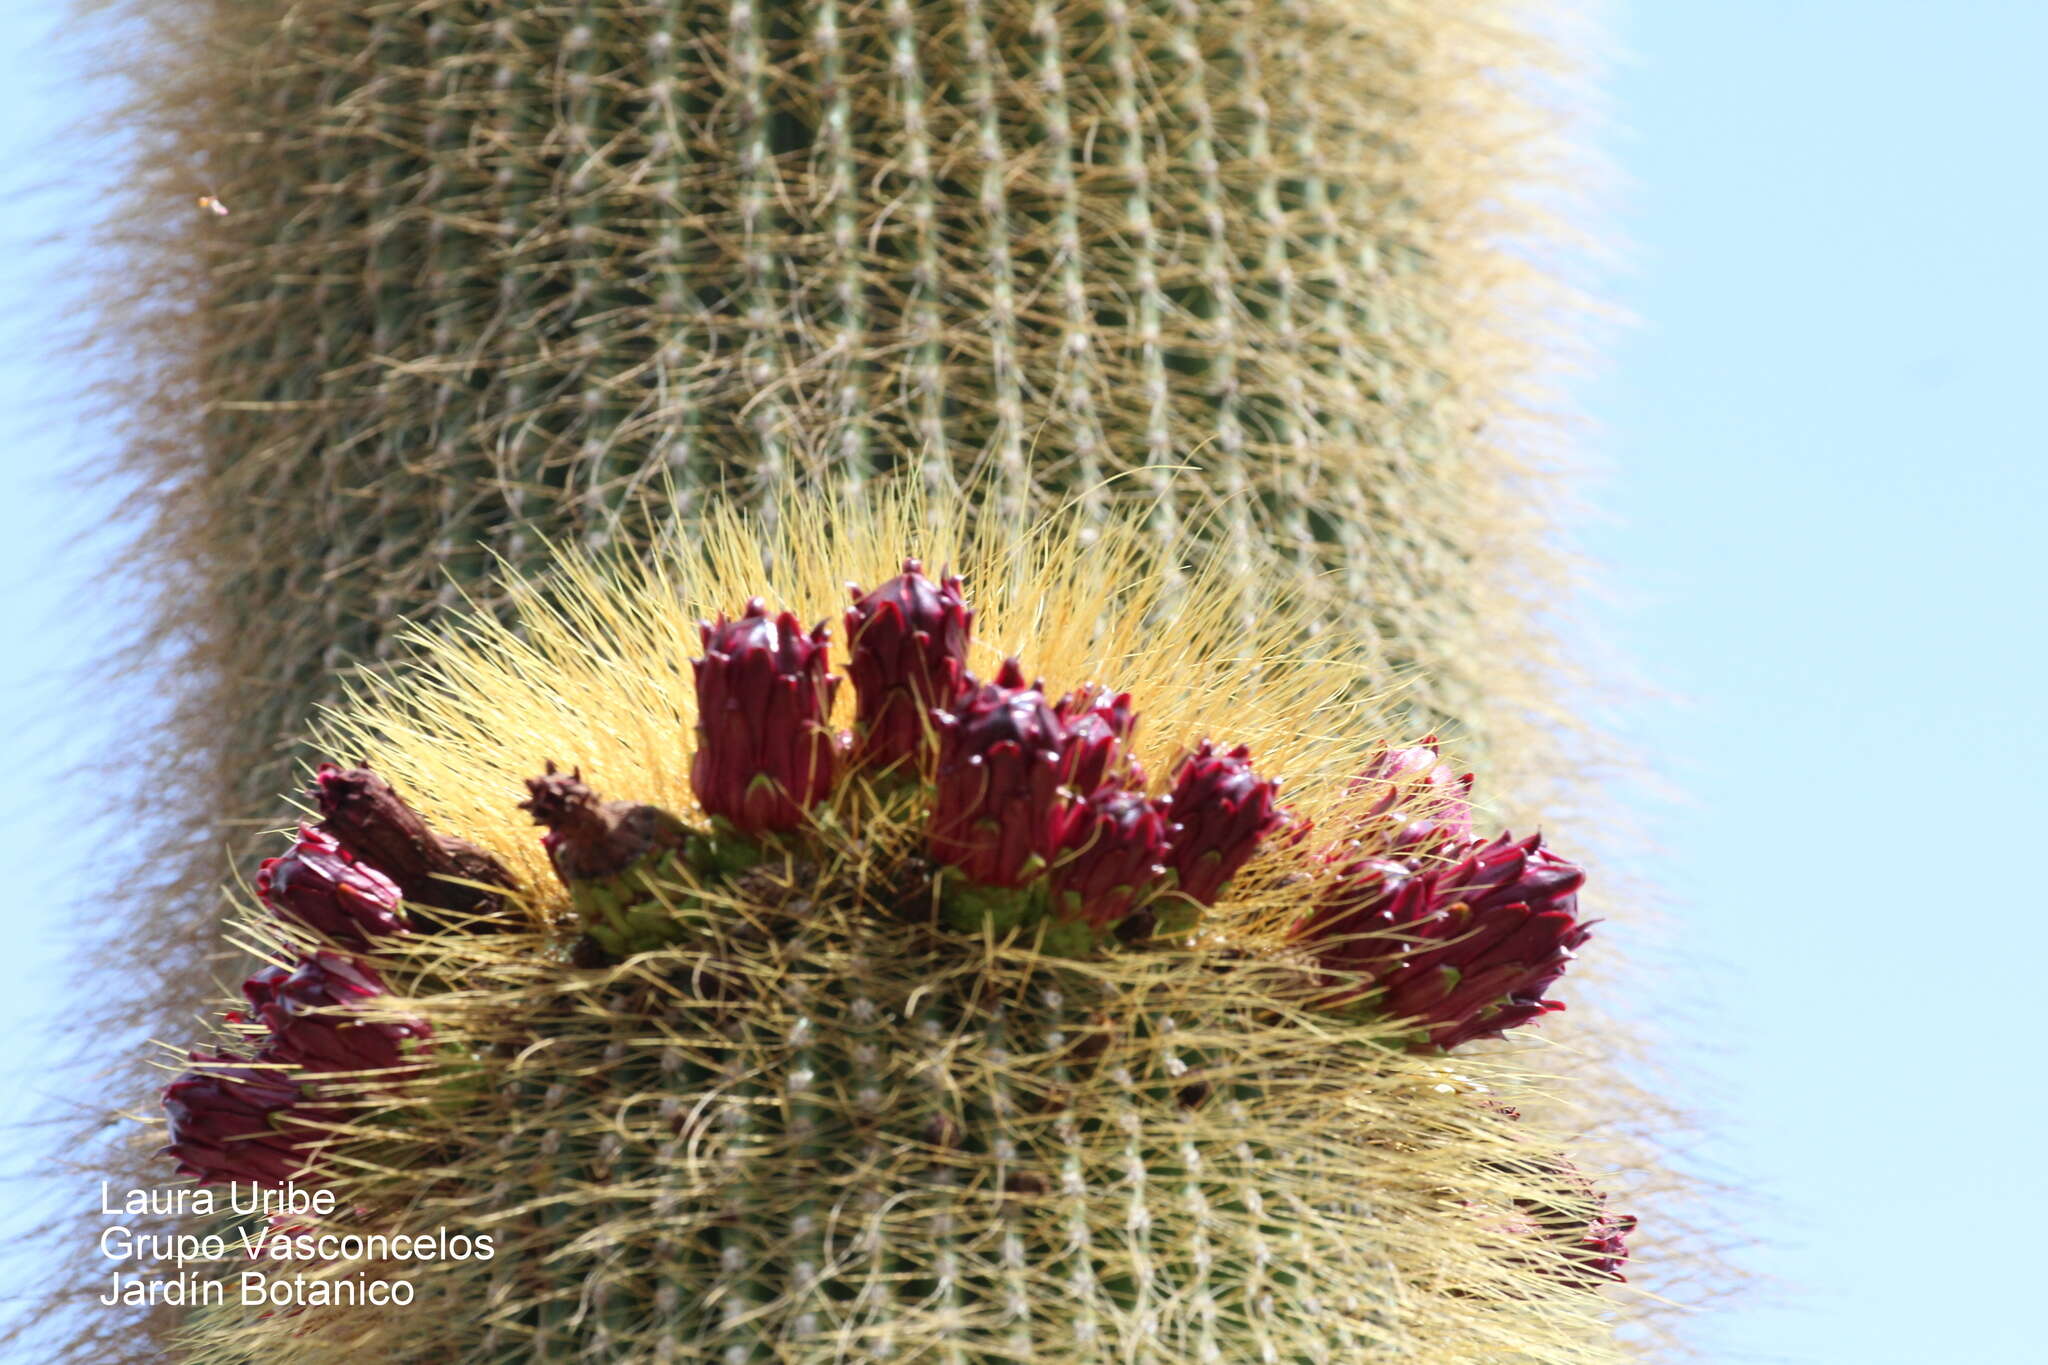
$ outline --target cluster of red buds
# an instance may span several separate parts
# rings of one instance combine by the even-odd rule
[[[1210,904],[1281,820],[1271,781],[1257,777],[1243,748],[1223,752],[1207,742],[1180,763],[1172,796],[1151,797],[1129,747],[1137,722],[1130,696],[1091,684],[1053,702],[1012,658],[987,682],[966,667],[973,619],[958,578],[930,579],[909,559],[901,574],[869,592],[855,586],[845,618],[856,703],[852,734],[834,736],[828,716],[838,679],[827,672],[827,627],[806,632],[788,613],[773,619],[757,600],[737,619],[703,624],[704,657],[694,663],[700,718],[691,781],[715,827],[748,840],[773,838],[801,826],[848,773],[883,781],[925,781],[932,797],[926,851],[941,870],[941,897],[952,923],[1009,928],[1049,920],[1068,949],[1094,944],[1102,935],[1151,925],[1166,900],[1191,910]]]
[[[574,960],[589,967],[680,939],[673,863],[713,876],[741,873],[828,815],[822,808],[851,777],[886,795],[914,789],[926,805],[923,843],[946,922],[972,932],[1036,929],[1047,952],[1080,955],[1114,940],[1188,932],[1271,838],[1299,846],[1311,829],[1277,804],[1277,783],[1255,771],[1249,749],[1205,739],[1177,760],[1163,794],[1153,795],[1132,746],[1139,719],[1130,695],[1092,682],[1055,700],[1011,657],[985,682],[966,667],[974,617],[956,577],[933,582],[909,559],[901,574],[869,592],[855,587],[844,617],[856,703],[851,733],[833,731],[829,632],[750,600],[739,617],[700,623],[703,657],[692,663],[699,710],[690,781],[709,823],[696,829],[659,807],[601,799],[576,770],[528,779],[527,810],[584,929]],[[340,1111],[324,1083],[342,1074],[403,1078],[428,1026],[375,1011],[387,986],[363,956],[411,932],[509,930],[515,879],[486,849],[434,829],[375,772],[322,765],[310,794],[321,815],[283,855],[262,862],[255,887],[271,912],[325,944],[246,980],[247,1010],[227,1016],[253,1037],[250,1055],[204,1055],[164,1092],[172,1157],[200,1182],[306,1180]],[[1353,781],[1340,841],[1322,853],[1311,906],[1291,930],[1319,1006],[1398,1020],[1416,1051],[1446,1050],[1520,1026],[1562,1006],[1545,998],[1590,932],[1576,912],[1583,872],[1530,838],[1474,838],[1467,775],[1452,774],[1433,740],[1377,754]],[[1544,1270],[1585,1288],[1619,1278],[1633,1219],[1610,1216],[1583,1177],[1557,1167],[1557,1201],[1517,1201],[1515,1230],[1551,1245]]]
[[[1209,742],[1180,762],[1172,795],[1152,797],[1130,747],[1138,722],[1129,694],[1091,683],[1050,704],[1042,684],[1027,679],[1016,659],[1006,660],[992,681],[981,684],[965,668],[966,623],[955,606],[947,615],[958,660],[943,676],[959,680],[953,696],[933,708],[925,728],[934,782],[926,851],[942,870],[941,896],[955,924],[1003,928],[1037,919],[1049,921],[1048,943],[1066,950],[1084,950],[1112,933],[1145,931],[1159,920],[1159,907],[1171,897],[1190,908],[1210,905],[1280,820],[1273,798],[1277,784],[1256,776],[1242,747],[1220,761]],[[913,561],[898,584],[919,577]]]
[[[229,1023],[260,1025],[266,1033],[250,1056],[190,1054],[197,1067],[174,1081],[163,1094],[171,1138],[164,1152],[177,1160],[179,1171],[207,1183],[239,1181],[270,1185],[311,1176],[323,1129],[340,1116],[334,1106],[320,1102],[307,1079],[341,1074],[392,1073],[401,1070],[405,1042],[429,1035],[425,1022],[364,1017],[364,1005],[387,992],[384,982],[367,964],[321,949],[291,967],[269,966],[249,977],[242,986],[250,1008],[227,1015]]]
[[[1293,940],[1310,955],[1326,988],[1321,1002],[1330,1008],[1364,1008],[1414,1024],[1418,1050],[1450,1049],[1476,1039],[1496,1037],[1564,1006],[1545,997],[1591,932],[1576,910],[1583,871],[1542,846],[1540,836],[1475,840],[1465,797],[1470,777],[1450,778],[1431,743],[1383,753],[1352,786],[1368,804],[1360,820],[1361,837],[1345,841],[1323,855],[1329,874],[1312,911],[1295,926]]]
[[[474,844],[437,833],[374,772],[324,765],[310,794],[325,817],[319,825],[303,825],[290,850],[261,864],[256,881],[259,898],[280,919],[317,934],[333,946],[302,954],[292,966],[266,966],[243,982],[248,1009],[227,1015],[230,1023],[261,1026],[260,1040],[250,1056],[191,1054],[198,1067],[175,1080],[163,1093],[171,1137],[165,1152],[202,1183],[233,1181],[274,1184],[310,1176],[322,1129],[339,1115],[313,1093],[308,1077],[401,1072],[406,1043],[429,1035],[424,1022],[373,1018],[364,1007],[388,991],[376,971],[355,956],[380,938],[408,933],[413,915],[439,926],[444,915],[468,927],[503,927],[496,913],[514,882],[499,862]]]

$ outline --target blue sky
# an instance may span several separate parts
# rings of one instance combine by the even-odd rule
[[[1643,320],[1615,341],[1580,404],[1599,424],[1601,521],[1578,529],[1617,595],[1603,626],[1668,698],[1636,705],[1629,738],[1686,796],[1651,813],[1664,851],[1652,873],[1675,901],[1679,955],[1714,1110],[1703,1157],[1755,1194],[1750,1264],[1786,1282],[1780,1294],[1708,1313],[1699,1335],[1710,1361],[2017,1364],[2042,1358],[2031,1315],[2048,1212],[2048,1101],[2030,1073],[2048,939],[2029,875],[2042,844],[2044,528],[2048,470],[2038,426],[2044,348],[2042,51],[2048,51],[2048,7],[2008,3],[1644,3],[1616,16],[1627,60],[1609,80],[1632,266],[1608,291]],[[91,1028],[92,1002],[64,984],[64,922],[89,851],[64,832],[94,809],[94,792],[57,774],[125,718],[64,680],[108,635],[104,613],[77,607],[93,563],[62,553],[63,538],[104,511],[50,477],[103,451],[106,437],[56,402],[70,378],[47,352],[38,312],[61,256],[26,245],[91,213],[93,175],[54,144],[85,98],[60,65],[23,55],[55,7],[25,0],[0,15],[0,48],[28,78],[0,85],[0,473],[14,516],[0,545],[0,639],[29,643],[0,662],[0,728],[13,781],[0,785],[0,867],[8,893],[0,1036]],[[29,1103],[40,1074],[33,1056],[0,1063],[0,1117]],[[0,1208],[0,1284],[19,1284],[8,1228],[33,1189],[14,1179]]]
[[[2040,141],[2048,116],[2037,60],[2048,47],[2048,7],[2008,3],[1717,3],[1635,5],[1619,29],[1634,58],[1611,81],[1636,267],[1613,291],[1644,320],[1611,351],[1611,368],[1584,396],[1611,471],[1597,499],[1614,520],[1584,535],[1627,604],[1609,623],[1648,677],[1685,700],[1638,710],[1634,738],[1691,799],[1660,814],[1663,866],[1714,1036],[1725,1117],[1711,1150],[1778,1208],[1757,1227],[1753,1265],[1793,1282],[1780,1303],[1714,1315],[1710,1359],[2004,1365],[2044,1359],[2034,1316],[2048,1194],[2040,1153],[2048,1103],[2031,1073],[2048,939],[2027,869],[2043,850],[2048,727],[2042,722],[2047,471],[2039,413],[2047,310]]]
[[[90,218],[103,172],[65,152],[56,142],[89,109],[76,77],[38,42],[52,28],[55,6],[33,0],[0,7],[0,122],[0,503],[8,512],[0,546],[0,684],[0,751],[10,780],[0,783],[0,934],[0,1124],[47,1112],[53,1088],[47,1058],[77,1052],[94,1027],[95,992],[76,990],[67,950],[74,937],[73,916],[91,914],[91,898],[76,888],[114,870],[94,860],[80,826],[103,813],[92,784],[70,775],[131,718],[105,698],[76,688],[78,670],[105,648],[117,626],[106,594],[92,582],[101,558],[74,552],[72,544],[109,513],[104,499],[58,481],[65,471],[87,469],[105,456],[109,441],[69,399],[77,377],[52,348],[71,264],[63,241]],[[0,1294],[11,1300],[35,1279],[34,1247],[22,1244],[21,1233],[51,1213],[84,1212],[97,1187],[34,1178],[44,1144],[15,1141],[0,1149]]]

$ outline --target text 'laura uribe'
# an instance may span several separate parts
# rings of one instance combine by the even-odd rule
[[[101,1254],[113,1264],[110,1288],[98,1298],[103,1305],[225,1305],[231,1300],[248,1307],[333,1306],[404,1306],[414,1300],[412,1281],[389,1273],[411,1262],[492,1259],[496,1251],[491,1233],[472,1234],[437,1226],[430,1231],[365,1233],[350,1230],[331,1190],[308,1190],[290,1183],[275,1189],[239,1181],[217,1186],[118,1189],[102,1181],[99,1213],[108,1220],[97,1237]],[[188,1231],[162,1231],[167,1219],[177,1219]]]

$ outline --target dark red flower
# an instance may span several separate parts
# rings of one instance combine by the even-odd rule
[[[333,1118],[308,1106],[303,1087],[280,1070],[249,1059],[193,1053],[191,1060],[201,1065],[176,1079],[164,1092],[163,1102],[169,1121],[170,1141],[163,1151],[177,1160],[180,1173],[197,1176],[201,1184],[241,1181],[270,1186],[307,1178],[321,1131],[306,1125]]]
[[[771,619],[761,599],[753,599],[740,618],[699,624],[705,657],[694,662],[698,706],[697,747],[692,766],[692,785],[704,810],[750,836],[793,830],[807,821],[809,809],[830,791],[839,773],[840,751],[828,721],[839,678],[827,672],[828,629],[822,624],[807,636],[790,612]]]
[[[347,1017],[348,1013],[387,991],[384,983],[374,971],[340,954],[320,950],[291,969],[269,966],[248,979],[243,986],[254,1019],[269,1029],[272,1038],[261,1052],[263,1060],[290,1064],[310,1072],[360,1072],[389,1070],[400,1065],[404,1041],[429,1036],[425,1022]]]
[[[922,764],[935,747],[932,713],[952,706],[969,682],[965,670],[968,644],[974,613],[965,603],[958,577],[946,577],[936,584],[922,574],[919,560],[905,559],[902,573],[868,593],[852,586],[853,602],[844,617],[849,652],[847,670],[856,694],[854,762],[884,769],[910,758]]]
[[[1241,745],[1225,753],[1207,739],[1178,765],[1171,797],[1168,867],[1176,874],[1178,892],[1200,905],[1209,906],[1285,816],[1275,802],[1278,783],[1260,778],[1251,766],[1249,748]]]
[[[929,832],[929,851],[935,862],[956,869],[966,880],[988,887],[1016,887],[1036,876],[1049,856],[1061,803],[1064,730],[1037,684],[1027,684],[1016,659],[1006,661],[994,682],[969,688],[953,708],[937,716],[941,736],[934,810]]]
[[[381,871],[359,862],[319,827],[302,826],[297,841],[285,854],[262,861],[255,880],[258,896],[280,917],[300,923],[336,943],[355,948],[368,947],[372,937],[406,932],[407,922],[401,907],[401,889]]]
[[[1371,996],[1374,1009],[1389,1017],[1415,1021],[1430,1047],[1448,1049],[1520,1026],[1563,1006],[1543,998],[1591,932],[1577,917],[1576,893],[1584,879],[1582,870],[1542,848],[1539,835],[1518,842],[1505,835],[1489,844],[1469,846],[1457,862],[1419,871],[1408,861],[1364,858],[1340,868],[1312,914],[1294,931],[1323,969],[1347,980],[1324,1003],[1343,1005]]]
[[[1138,721],[1128,693],[1114,694],[1094,683],[1068,694],[1054,707],[1065,734],[1063,781],[1077,794],[1091,793],[1113,777],[1118,786],[1133,787],[1143,785],[1144,777],[1128,751]]]
[[[1084,923],[1098,933],[1112,929],[1159,888],[1163,881],[1167,823],[1162,807],[1139,792],[1106,785],[1067,807],[1060,818],[1055,839],[1056,851],[1050,875],[1050,910],[1055,921]]]
[[[433,920],[430,927],[513,928],[513,918],[504,914],[504,891],[517,889],[517,881],[492,854],[469,841],[433,830],[421,815],[402,800],[388,782],[367,768],[344,769],[325,763],[319,768],[311,795],[324,817],[320,828],[362,863],[377,869],[397,885],[408,905],[451,912],[454,920]]]

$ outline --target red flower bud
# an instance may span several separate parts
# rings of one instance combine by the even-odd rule
[[[302,826],[296,844],[284,855],[262,861],[256,879],[257,895],[280,917],[300,923],[336,943],[355,948],[367,947],[372,937],[406,932],[406,919],[400,907],[401,895],[398,885],[377,869],[357,862],[341,845],[317,827]]]
[[[493,855],[469,841],[436,832],[380,776],[365,768],[343,770],[330,763],[320,766],[311,795],[324,817],[319,828],[363,863],[375,868],[397,885],[408,905],[452,912],[464,928],[513,928],[510,917],[501,917],[497,924],[478,924],[471,917],[491,918],[505,907],[501,890],[517,890],[517,881]],[[431,927],[450,927],[437,921]]]
[[[1629,1257],[1627,1238],[1637,1228],[1638,1220],[1634,1215],[1611,1215],[1602,1207],[1580,1233],[1567,1244],[1572,1270],[1565,1273],[1568,1282],[1590,1290],[1610,1282],[1626,1282],[1627,1276],[1620,1270]],[[1597,1195],[1599,1204],[1605,1206],[1606,1194]]]
[[[1429,874],[1434,915],[1427,929],[1433,944],[1413,950],[1388,978],[1382,1008],[1388,1015],[1418,1019],[1430,1027],[1430,1042],[1446,1050],[1473,1039],[1494,1037],[1564,1006],[1543,997],[1563,974],[1575,950],[1590,938],[1590,926],[1578,920],[1576,894],[1584,879],[1583,870],[1542,848],[1539,835],[1518,842],[1506,835]]]
[[[1068,807],[1059,819],[1056,840],[1057,852],[1050,875],[1052,916],[1061,922],[1084,922],[1097,932],[1110,930],[1157,890],[1163,881],[1167,826],[1164,809],[1141,793],[1107,785]]]
[[[302,1086],[280,1071],[242,1058],[194,1053],[191,1059],[202,1066],[177,1078],[164,1092],[163,1103],[169,1119],[170,1142],[162,1151],[178,1160],[179,1173],[196,1175],[202,1184],[241,1181],[272,1186],[306,1178],[321,1132],[305,1125],[334,1117],[308,1107]]]
[[[1583,881],[1583,871],[1541,848],[1539,835],[1518,842],[1506,837],[1472,849],[1456,863],[1419,872],[1402,860],[1361,859],[1343,868],[1295,934],[1327,972],[1356,976],[1323,1002],[1341,1006],[1371,994],[1378,1013],[1418,1023],[1431,1047],[1449,1049],[1478,1038],[1494,1037],[1563,1006],[1543,998],[1591,931],[1576,915],[1576,892]]]
[[[1031,879],[1051,852],[1064,762],[1062,725],[1036,684],[1027,684],[1016,659],[1007,660],[994,683],[970,687],[952,710],[939,713],[940,744],[935,805],[928,838],[932,859],[959,872],[966,880],[985,886],[1016,887]]]
[[[1202,906],[1213,904],[1222,889],[1252,856],[1261,841],[1286,818],[1274,801],[1278,783],[1259,778],[1251,766],[1246,745],[1222,753],[1207,739],[1178,765],[1171,800],[1168,867],[1177,875],[1179,892]]]
[[[1441,759],[1437,737],[1431,734],[1416,746],[1380,751],[1351,783],[1351,791],[1369,802],[1357,821],[1366,840],[1400,853],[1430,851],[1472,839],[1469,794],[1474,779],[1472,774],[1455,775]]]
[[[1054,707],[1065,732],[1063,781],[1076,793],[1091,793],[1113,777],[1118,786],[1135,787],[1143,784],[1144,776],[1128,750],[1139,717],[1133,712],[1129,693],[1113,694],[1093,683],[1068,694]]]
[[[753,599],[740,618],[699,624],[705,657],[694,662],[699,715],[691,784],[705,810],[751,836],[794,829],[806,822],[808,810],[828,793],[839,775],[838,741],[829,728],[829,713],[839,679],[827,672],[827,628],[822,624],[807,636],[790,612],[771,619],[761,599]]]
[[[919,560],[905,559],[902,574],[869,592],[851,587],[853,602],[844,617],[849,653],[847,671],[856,693],[854,762],[882,769],[911,758],[923,761],[933,748],[932,713],[952,706],[968,684],[965,668],[973,611],[965,603],[957,576],[934,583],[922,574]]]
[[[294,971],[276,965],[262,970],[243,983],[255,1019],[269,1028],[272,1038],[261,1054],[264,1060],[291,1064],[309,1072],[360,1072],[388,1070],[400,1066],[402,1042],[428,1036],[430,1030],[423,1021],[347,1019],[347,1011],[387,991],[383,982],[373,970],[336,953],[321,951],[300,962]]]

